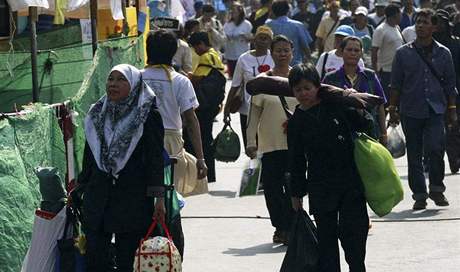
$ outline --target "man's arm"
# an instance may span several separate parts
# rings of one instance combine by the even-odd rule
[[[195,109],[191,108],[183,112],[182,114],[188,134],[191,140],[192,144],[197,160],[198,179],[201,179],[207,176],[207,167],[204,161],[204,157],[203,152],[201,139],[200,126],[194,110]]]
[[[377,64],[378,58],[377,56],[379,48],[377,47],[372,47],[371,57],[372,67],[375,72],[378,72],[378,69]]]

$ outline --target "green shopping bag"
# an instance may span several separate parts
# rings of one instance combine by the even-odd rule
[[[365,196],[369,206],[377,215],[381,217],[391,212],[392,208],[396,206],[403,198],[403,190],[399,176],[396,170],[392,156],[385,147],[375,140],[363,133],[358,133],[354,141],[354,156],[357,168],[365,189]]]

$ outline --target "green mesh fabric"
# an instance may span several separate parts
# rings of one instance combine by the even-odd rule
[[[27,107],[27,113],[12,117],[0,116],[0,267],[1,272],[16,272],[21,270],[21,265],[30,243],[35,210],[39,207],[40,198],[38,179],[34,173],[34,168],[40,166],[57,167],[62,176],[66,173],[65,146],[56,115],[56,109],[39,104]],[[113,40],[101,43],[94,59],[91,58],[91,45],[84,45],[55,49],[54,53],[42,53],[39,57],[39,67],[42,67],[47,58],[53,59],[54,63],[51,74],[44,77],[40,99],[45,103],[61,103],[70,98],[70,105],[78,114],[75,119],[76,126],[74,140],[75,148],[76,174],[80,168],[85,140],[84,138],[83,123],[85,115],[90,106],[105,93],[105,81],[112,66],[122,63],[128,63],[143,68],[144,56],[142,37]],[[0,112],[10,111],[14,102],[18,104],[28,104],[31,98],[30,54],[15,53],[15,55],[0,54]],[[43,74],[39,68],[39,78]]]
[[[91,44],[83,45],[40,51],[37,58],[37,68],[39,91],[39,102],[51,104],[62,102],[73,97],[79,89],[86,74],[92,63],[92,49]],[[29,104],[32,100],[32,92],[31,57],[30,52],[8,52],[6,53],[0,53],[0,98],[0,112],[14,112],[16,107],[18,110],[23,105]]]
[[[20,271],[20,266],[30,241],[35,209],[38,207],[40,199],[38,180],[34,173],[34,168],[38,166],[56,166],[61,173],[65,173],[65,157],[63,146],[62,134],[55,118],[55,109],[45,108],[39,104],[30,108],[31,112],[25,115],[7,118],[0,121],[0,250],[0,266],[2,271],[9,272],[15,272]]]

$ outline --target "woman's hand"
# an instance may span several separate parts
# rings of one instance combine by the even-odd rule
[[[256,158],[257,154],[257,148],[256,146],[246,147],[246,152],[245,152],[248,157],[252,159]]]
[[[164,197],[160,197],[156,199],[156,201],[154,211],[153,218],[155,218],[161,222],[164,222],[165,220],[166,209],[165,206],[164,201]]]
[[[202,179],[206,177],[207,175],[208,169],[204,159],[197,159],[196,165],[197,171],[197,179]]]
[[[298,197],[291,197],[292,208],[296,211],[300,211],[299,210],[303,209],[303,199]]]

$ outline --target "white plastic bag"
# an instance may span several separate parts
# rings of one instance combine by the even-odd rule
[[[44,212],[37,210],[34,221],[31,243],[23,262],[21,272],[46,272],[55,271],[55,267],[57,252],[57,240],[62,237],[66,221],[66,206],[60,212],[51,219],[47,219],[43,216]]]
[[[404,156],[406,151],[405,140],[403,134],[400,128],[399,130],[400,125],[396,126],[391,125],[387,130],[388,138],[387,148],[390,152],[393,158],[399,158]]]

